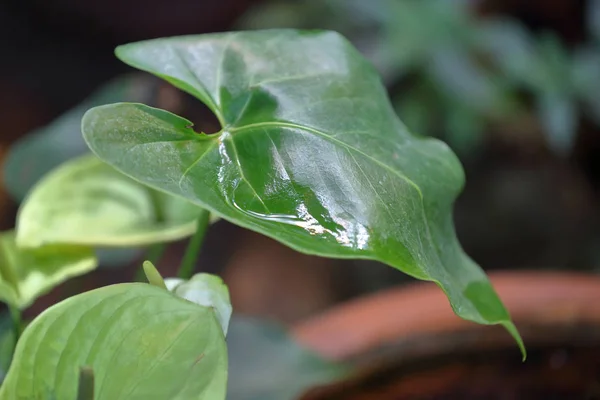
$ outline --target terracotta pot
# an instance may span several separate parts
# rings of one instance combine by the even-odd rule
[[[528,360],[523,364],[518,349],[510,337],[501,327],[476,325],[454,316],[444,294],[433,284],[419,283],[383,292],[345,304],[295,327],[294,334],[298,341],[329,359],[357,363],[357,373],[345,381],[313,390],[302,400],[422,399],[600,399],[600,277],[584,274],[549,272],[503,272],[490,275],[494,286],[510,312],[524,339],[529,353]]]

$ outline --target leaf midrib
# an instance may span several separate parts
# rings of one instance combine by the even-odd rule
[[[422,219],[426,229],[427,236],[435,250],[434,252],[439,264],[443,265],[440,258],[440,252],[436,242],[433,239],[423,203],[424,199],[420,187],[413,181],[401,172],[386,164],[378,160],[369,154],[318,129],[289,122],[281,121],[265,121],[236,127],[236,126],[227,125],[216,134],[211,135],[213,140],[203,153],[192,163],[187,167],[179,182],[180,187],[193,168],[199,164],[207,155],[213,151],[221,141],[226,140],[235,141],[236,134],[252,132],[257,131],[262,133],[261,129],[273,128],[290,129],[300,130],[314,134],[334,144],[342,147],[349,151],[360,155],[376,165],[384,169],[404,181],[416,190],[422,206]],[[428,277],[433,279],[425,265],[418,265]],[[234,154],[239,169],[239,156]],[[190,140],[198,141],[197,137]],[[148,142],[144,144],[150,144],[154,142]]]

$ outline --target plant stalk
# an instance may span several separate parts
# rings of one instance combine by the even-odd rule
[[[150,247],[146,255],[146,259],[154,264],[158,264],[162,257],[166,249],[167,245],[166,243],[158,243],[151,246]]]
[[[179,269],[178,272],[178,277],[186,280],[191,278],[194,272],[195,266],[205,235],[210,223],[210,214],[207,210],[203,210],[197,221],[197,226],[195,234],[190,238]]]
[[[14,333],[15,339],[15,346],[19,339],[22,332],[22,319],[21,312],[17,307],[10,305],[8,306],[13,326]]]

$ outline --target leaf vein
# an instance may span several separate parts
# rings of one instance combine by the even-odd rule
[[[58,361],[55,368],[56,374],[55,372],[54,388],[56,389],[58,385],[59,381],[60,367],[61,363],[64,359],[65,351],[69,343],[71,338],[77,329],[81,324],[85,316],[99,307],[106,302],[110,300],[114,300],[115,297],[120,296],[126,295],[128,293],[120,293],[115,296],[107,297],[101,300],[88,309],[79,317],[78,321],[72,329],[68,336],[65,342],[65,346],[59,357]]]
[[[207,89],[202,82],[192,67],[187,59],[183,54],[181,50],[176,46],[174,46],[173,49],[175,53],[181,61],[183,65],[188,73],[195,81],[197,85],[200,89],[205,92],[203,99],[216,115],[222,125],[222,117],[220,111],[220,105],[217,105],[211,97]],[[165,75],[164,77],[168,80],[169,76]]]
[[[118,345],[114,346],[114,349],[112,357],[106,365],[110,366],[115,358],[120,352],[119,351],[122,346],[131,333],[135,331],[140,329],[139,326],[135,326],[126,332],[123,336],[121,340]],[[99,379],[100,383],[97,398],[100,399],[103,391],[106,386],[106,381],[105,379],[107,370],[102,376],[102,379]],[[161,312],[152,314],[152,319],[159,315],[164,314],[173,314],[178,311],[169,310]],[[141,299],[139,298],[132,298],[131,300]],[[147,297],[156,297],[154,296],[144,296]],[[178,312],[183,312],[182,310]]]
[[[318,129],[304,126],[292,123],[282,122],[261,122],[259,123],[251,124],[240,127],[230,129],[231,134],[232,133],[260,128],[274,127],[275,128],[286,128],[302,130],[308,132],[318,135],[331,142],[340,145],[361,155],[405,181],[414,188],[422,199],[423,197],[421,190],[418,185],[401,172],[378,160],[372,156],[355,147],[328,134]]]
[[[219,60],[217,66],[217,71],[215,81],[215,94],[217,103],[219,108],[221,107],[221,97],[220,90],[222,78],[222,72],[226,56],[226,54],[230,47],[233,40],[237,37],[237,33],[233,32],[226,40],[223,45],[223,49]]]
[[[179,188],[183,191],[182,183],[187,176],[196,165],[214,148],[217,142],[218,141],[213,141],[206,149],[206,150],[199,155],[194,162],[191,163],[186,169],[179,180],[178,184]]]
[[[165,348],[161,356],[154,360],[150,367],[145,371],[146,375],[150,374],[151,370],[152,372],[164,358],[168,351],[175,345],[178,340],[197,320],[191,318],[188,323],[181,330],[176,337],[172,339],[171,343]],[[128,396],[122,397],[126,399],[132,394],[142,381],[142,379],[138,379],[135,383],[127,393]]]
[[[268,208],[253,186],[247,178],[243,170],[240,160],[238,152],[236,143],[232,136],[228,136],[228,138],[232,144],[233,149],[236,162],[240,175],[240,178],[246,183],[253,193],[254,195],[264,208],[265,211],[270,214],[270,212]]]
[[[394,218],[394,217],[389,207],[389,206],[383,199],[379,193],[373,185],[371,181],[363,169],[358,161],[349,149],[345,149],[354,161],[360,171],[363,175],[376,196],[380,201],[384,207],[393,222]]]

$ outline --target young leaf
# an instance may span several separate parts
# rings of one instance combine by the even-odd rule
[[[22,309],[26,308],[32,304],[36,298],[46,293],[59,284],[71,277],[84,274],[94,269],[97,265],[93,251],[86,247],[70,245],[46,246],[33,249],[26,249],[16,246],[14,231],[0,233],[0,300]]]
[[[303,252],[330,257],[366,258],[384,262],[417,278],[437,282],[448,296],[457,315],[483,324],[504,324],[521,344],[516,328],[482,270],[463,252],[456,237],[452,219],[452,204],[464,185],[464,173],[457,158],[446,145],[436,140],[419,138],[410,134],[395,114],[375,69],[340,35],[330,32],[271,30],[182,37],[147,41],[118,47],[116,54],[126,63],[159,76],[200,99],[218,116],[223,130],[211,136],[194,132],[190,121],[170,113],[138,104],[119,104],[97,107],[85,113],[82,132],[90,148],[101,158],[124,173],[148,185],[185,198],[241,226],[260,232]]]
[[[151,261],[144,261],[143,266],[144,275],[145,274],[149,284],[153,285],[157,287],[169,290],[165,283],[164,279]]]
[[[196,228],[196,220],[202,209],[183,199],[150,189],[126,176],[91,154],[66,162],[42,179],[34,188],[25,201],[19,212],[17,222],[17,241],[20,246],[35,247],[48,243],[67,243],[100,246],[135,246],[179,239],[192,234]]]
[[[18,343],[13,362],[0,392],[0,400],[45,399],[50,395],[57,399],[75,399],[78,391],[79,368],[90,367],[94,374],[94,400],[135,400],[158,399],[183,400],[224,400],[227,376],[227,353],[222,330],[212,310],[178,298],[167,291],[147,284],[133,283],[108,286],[72,297],[46,310],[27,327]]]
[[[232,312],[232,308],[230,300],[228,288],[220,277],[211,274],[203,273],[197,273],[190,280],[186,281],[179,278],[167,278],[164,282],[167,288],[177,296],[202,306],[211,307],[215,310],[216,316],[222,327],[224,334],[227,335],[228,327]]]

